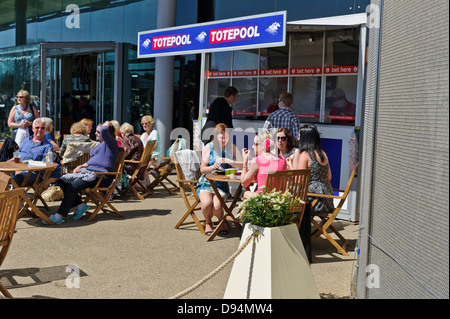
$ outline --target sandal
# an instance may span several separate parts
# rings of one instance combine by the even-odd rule
[[[209,231],[205,231],[205,235],[210,236],[213,232],[213,230]],[[210,225],[212,228],[212,223],[206,223],[206,225]]]

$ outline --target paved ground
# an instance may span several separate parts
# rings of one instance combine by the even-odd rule
[[[240,233],[234,228],[226,237],[218,237],[210,243],[193,225],[176,230],[174,226],[185,212],[185,207],[179,192],[171,196],[161,188],[142,202],[132,195],[127,195],[122,199],[114,200],[114,205],[127,217],[123,219],[101,212],[93,222],[87,222],[86,216],[75,222],[70,218],[62,225],[46,226],[38,219],[23,217],[18,221],[17,230],[7,257],[0,270],[0,279],[15,298],[55,298],[72,299],[86,298],[165,299],[173,296],[196,283],[214,270],[238,249]],[[352,275],[356,264],[354,250],[357,237],[358,224],[339,220],[337,227],[350,242],[349,257],[342,256],[322,237],[313,243],[313,261],[311,268],[322,298],[349,298]],[[191,299],[222,299],[232,266],[231,262],[219,273],[197,289],[182,298]],[[68,286],[78,284],[72,277],[77,266],[80,271],[79,286],[69,290]],[[52,213],[56,211],[59,201],[50,203]]]

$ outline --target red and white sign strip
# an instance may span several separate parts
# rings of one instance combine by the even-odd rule
[[[350,74],[354,73],[354,74],[358,73],[358,66],[332,66],[328,67],[324,67],[324,74]]]
[[[291,68],[290,70],[290,74],[293,75],[310,75],[321,74],[322,72],[322,67],[306,67],[304,68]]]

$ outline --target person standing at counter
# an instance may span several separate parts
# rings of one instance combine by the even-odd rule
[[[337,88],[332,92],[333,107],[330,111],[330,115],[346,116],[350,116],[354,117],[355,115],[356,105],[353,103],[347,100],[345,92],[343,89]],[[353,120],[347,119],[332,119],[332,123],[346,124],[350,124],[354,123],[354,118]]]
[[[293,95],[287,92],[285,92],[280,95],[278,102],[279,109],[276,111],[270,114],[264,124],[264,130],[267,132],[272,133],[271,130],[280,128],[284,127],[289,129],[294,135],[294,139],[298,141],[298,134],[300,126],[300,122],[298,117],[294,114],[292,110],[293,100]]]
[[[216,125],[220,123],[224,123],[228,128],[233,128],[232,117],[232,109],[231,105],[236,101],[238,94],[238,90],[234,87],[230,86],[225,89],[223,97],[219,97],[214,100],[211,104],[206,122],[203,128],[202,127],[201,137],[204,143],[206,144],[210,141],[210,137],[207,131],[203,137],[204,132],[208,129],[212,130]]]

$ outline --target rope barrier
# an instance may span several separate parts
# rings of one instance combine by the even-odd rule
[[[242,246],[231,256],[224,262],[218,267],[209,274],[195,284],[181,292],[169,298],[170,299],[178,299],[188,294],[196,289],[202,285],[207,281],[213,277],[229,264],[232,261],[249,245],[253,238],[254,238],[258,236],[259,235],[257,231],[255,231],[255,232],[248,236],[246,240]]]

